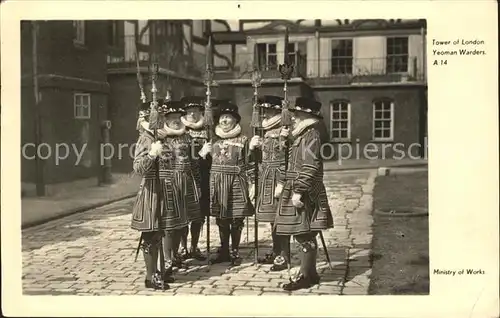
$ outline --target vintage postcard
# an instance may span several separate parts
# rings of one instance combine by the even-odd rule
[[[498,7],[494,1],[101,1],[27,2],[3,1],[1,6],[2,196],[2,312],[7,316],[166,316],[499,317],[498,190]]]

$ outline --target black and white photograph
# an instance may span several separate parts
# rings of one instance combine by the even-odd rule
[[[95,20],[21,21],[22,257],[22,288],[25,295],[285,295],[429,295],[429,235],[428,231],[426,19],[212,20]]]
[[[498,120],[498,4],[487,1],[261,1],[257,0],[191,1],[5,1],[1,2],[0,20],[1,66],[1,222],[2,312],[5,316],[174,317],[499,317]]]

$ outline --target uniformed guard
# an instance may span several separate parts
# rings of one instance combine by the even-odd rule
[[[185,133],[185,128],[180,119],[185,113],[181,103],[177,101],[168,101],[160,105],[158,112],[163,116],[163,128],[158,129],[158,136],[164,136],[164,138],[155,142],[147,121],[143,120],[140,124],[142,132],[137,144],[134,162],[134,170],[144,177],[134,207],[132,222],[132,227],[138,230],[159,232],[163,230],[163,250],[165,258],[165,265],[163,281],[166,284],[173,281],[173,267],[177,262],[176,258],[181,236],[188,224],[188,220],[202,217],[199,202],[201,198],[198,181],[198,168],[191,158],[190,153],[191,137]],[[153,163],[158,158],[160,194],[156,191],[156,175]],[[159,203],[161,213],[159,219],[155,221],[152,214]],[[154,288],[158,277],[154,275],[154,279],[151,283],[145,282]]]
[[[290,291],[310,287],[315,284],[319,283],[320,278],[316,270],[316,261],[318,245],[317,236],[321,230],[333,227],[333,220],[323,181],[323,164],[321,156],[321,148],[320,133],[318,129],[319,122],[322,118],[320,111],[321,106],[319,102],[299,96],[296,100],[294,108],[289,109],[293,112],[291,137],[292,143],[289,150],[289,165],[287,170],[280,170],[280,183],[277,187],[276,194],[280,199],[275,227],[277,235],[293,235],[300,246],[300,252],[301,266],[298,275],[288,283],[283,285],[283,289]]]
[[[165,123],[164,128],[166,136],[162,141],[163,149],[160,165],[160,172],[164,174],[165,211],[166,233],[164,241],[166,268],[165,272],[167,277],[173,273],[173,268],[182,266],[182,260],[178,252],[182,236],[187,230],[190,221],[198,222],[204,219],[200,207],[201,194],[198,162],[192,155],[192,137],[186,132],[186,128],[181,119],[186,113],[181,101],[167,101],[160,109],[164,117]]]
[[[191,136],[192,142],[190,155],[198,162],[201,191],[200,207],[201,211],[201,216],[194,219],[190,219],[190,225],[191,243],[188,249],[188,230],[183,233],[181,240],[181,258],[186,259],[193,258],[200,261],[206,260],[206,256],[202,254],[198,246],[201,230],[204,223],[204,219],[210,214],[210,195],[209,174],[211,162],[211,156],[209,153],[205,158],[201,158],[198,154],[202,147],[208,140],[208,135],[204,120],[205,98],[196,96],[188,96],[180,99],[186,112],[185,116],[181,117],[182,122],[186,128],[186,132]]]
[[[163,234],[163,229],[157,221],[155,207],[152,197],[156,198],[156,194],[153,188],[154,179],[150,178],[146,178],[146,174],[153,169],[153,162],[157,156],[159,147],[154,142],[154,135],[149,129],[150,101],[145,101],[145,96],[140,106],[139,115],[136,128],[139,132],[139,137],[136,146],[133,167],[135,172],[143,176],[135,202],[133,209],[132,217],[131,228],[141,232],[141,238],[139,246],[143,253],[146,269],[145,287],[155,289],[169,289],[168,282],[164,282],[163,278],[158,270],[158,256]],[[147,198],[151,195],[151,199]]]
[[[262,161],[259,170],[259,178],[258,191],[253,190],[253,183],[250,188],[250,192],[256,192],[255,206],[258,222],[270,223],[272,231],[272,249],[271,253],[267,253],[264,258],[261,258],[257,261],[262,264],[272,264],[270,271],[280,271],[286,269],[288,260],[289,237],[277,236],[273,225],[276,215],[278,200],[275,196],[275,189],[278,184],[279,174],[279,167],[284,168],[284,157],[285,150],[283,146],[283,136],[282,131],[287,128],[281,126],[281,116],[283,97],[267,95],[258,99],[257,107],[260,107],[263,112],[262,128],[264,132],[263,138],[257,135],[252,138],[249,145],[251,154],[255,148],[259,147],[262,152]],[[289,132],[285,132],[286,137]]]
[[[237,106],[229,102],[221,102],[219,106],[219,115],[218,124],[215,128],[215,136],[213,144],[208,141],[199,152],[203,158],[210,152],[212,156],[212,164],[210,172],[210,194],[211,216],[215,217],[219,230],[221,245],[215,258],[211,259],[211,264],[226,262],[230,262],[233,266],[241,265],[241,258],[239,254],[239,246],[245,217],[252,216],[254,211],[249,195],[248,186],[254,172],[248,157],[249,151],[249,139],[243,135],[240,123],[241,118],[238,112]],[[231,239],[231,251],[229,243]]]

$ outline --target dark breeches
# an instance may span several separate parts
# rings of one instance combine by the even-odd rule
[[[223,219],[217,218],[216,220],[216,224],[220,227],[226,228],[228,229],[243,230],[244,226],[244,222],[245,218],[224,219]]]
[[[146,279],[151,281],[152,277],[156,272],[157,268],[157,264],[158,254],[159,248],[163,234],[163,233],[158,231],[156,232],[145,232],[142,234],[143,238],[141,245],[141,250],[143,251],[143,255],[146,267]]]
[[[184,228],[173,230],[171,230],[165,231],[164,244],[164,249],[165,259],[166,261],[170,261],[174,259],[177,254],[181,240],[182,235],[184,234],[187,229],[187,227],[182,227]]]
[[[231,238],[231,246],[233,250],[238,250],[241,238],[241,236],[244,226],[244,218],[224,219],[216,218],[216,224],[218,225],[221,238],[221,247],[224,249],[229,249],[229,235]]]
[[[318,232],[310,232],[312,233],[303,234],[295,236],[295,240],[299,243],[301,259],[301,263],[300,272],[306,277],[312,278],[317,276],[316,265],[316,260],[318,247],[317,238]]]
[[[162,232],[157,231],[155,232],[145,232],[141,235],[143,235],[143,240],[141,244],[141,249],[145,254],[149,254],[160,246],[160,244],[162,236]]]
[[[310,233],[298,235],[294,237],[303,252],[306,252],[319,249],[318,248],[317,239],[318,232],[312,232]]]

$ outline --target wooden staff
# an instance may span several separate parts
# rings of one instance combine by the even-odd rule
[[[206,56],[206,70],[205,75],[206,95],[206,99],[204,119],[205,125],[207,129],[207,138],[210,143],[212,142],[213,134],[214,120],[212,107],[211,100],[211,85],[213,85],[212,53],[213,48],[212,45],[212,37],[213,36],[209,35]],[[207,253],[207,272],[210,268],[210,212],[206,219]]]
[[[281,77],[284,81],[284,89],[283,87],[284,95],[283,104],[281,117],[281,122],[285,129],[289,129],[291,125],[291,113],[289,109],[289,104],[287,92],[287,85],[288,81],[291,77],[293,70],[294,66],[289,63],[288,50],[289,37],[288,26],[285,30],[284,53],[284,64],[280,65],[279,69]],[[285,172],[284,170],[285,181],[286,181],[289,159],[289,154],[290,146],[289,137],[286,137],[285,142]],[[287,266],[289,278],[291,281],[291,259],[290,244],[290,240],[288,240],[288,259]],[[276,228],[276,222],[275,222],[273,232]]]
[[[135,46],[136,58],[137,78],[138,84],[140,91],[140,99],[144,104],[146,101],[146,96],[144,91],[142,74],[141,74],[139,62],[139,56],[137,46],[137,37],[134,42]],[[138,245],[136,251],[134,263],[137,260],[140,249],[140,247],[144,236],[142,231],[141,234]],[[140,125],[141,119],[139,118],[136,129],[138,130],[140,129]]]
[[[254,52],[254,69],[252,73],[252,85],[254,89],[254,94],[253,109],[251,125],[254,134],[262,138],[262,121],[261,110],[258,106],[258,89],[261,85],[262,77],[261,73],[259,70],[257,60],[257,46],[255,43]],[[254,220],[254,265],[258,265],[258,230],[257,207],[257,202],[259,194],[259,163],[261,159],[261,150],[254,148],[253,152],[255,168],[254,183],[255,190],[254,199],[255,204],[254,205],[255,209]],[[248,236],[248,221],[247,223],[247,238]]]
[[[152,42],[151,59],[153,62],[151,66],[151,85],[152,100],[149,121],[149,129],[152,129],[154,133],[154,138],[155,142],[158,141],[158,135],[157,130],[162,128],[163,122],[160,117],[158,109],[159,107],[157,99],[157,88],[156,83],[158,79],[159,65],[156,60],[156,23],[152,23],[152,27],[153,35]],[[157,203],[155,216],[159,226],[160,223],[161,207],[161,196],[162,198],[161,183],[159,173],[159,157],[157,156],[155,161],[156,183]],[[159,249],[160,259],[160,267],[161,277],[163,278],[165,274],[165,262],[162,238],[164,233],[162,233],[162,237],[160,239]]]
[[[155,142],[158,141],[158,135],[157,130],[162,127],[162,122],[158,110],[157,91],[156,82],[158,77],[159,65],[156,63],[152,63],[152,86],[151,90],[152,94],[152,100],[151,107],[149,124],[149,128],[153,130],[154,134],[154,138]],[[161,205],[161,198],[162,194],[161,187],[161,183],[159,173],[159,156],[155,160],[155,175],[156,182],[155,186],[157,195],[157,203],[155,217],[160,225]],[[160,239],[160,245],[159,249],[160,259],[160,268],[161,276],[163,279],[165,272],[165,261],[162,243],[163,245],[162,239]]]

